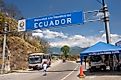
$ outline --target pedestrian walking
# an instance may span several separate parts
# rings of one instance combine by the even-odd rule
[[[46,76],[47,75],[46,71],[47,73],[47,62],[44,62],[43,65],[43,70],[44,74],[42,75]]]

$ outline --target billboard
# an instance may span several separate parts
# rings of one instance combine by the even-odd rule
[[[78,11],[80,12],[75,12],[62,14],[50,16],[47,16],[35,18],[26,19],[20,20],[18,22],[18,31],[25,31],[39,29],[52,27],[56,26],[60,26],[72,24],[76,24],[83,23],[84,22],[83,13],[82,11]]]

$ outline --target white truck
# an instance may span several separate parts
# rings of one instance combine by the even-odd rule
[[[46,60],[48,67],[51,65],[51,55],[50,54],[40,53],[31,53],[28,58],[28,63],[30,70],[32,68],[34,70],[42,69],[43,68],[43,64]]]
[[[95,55],[89,57],[89,68],[90,72],[100,70],[106,70],[106,65],[103,60],[103,58],[99,55],[97,55],[93,56]]]

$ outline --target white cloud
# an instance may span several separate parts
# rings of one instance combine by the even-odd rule
[[[66,38],[68,37],[61,32],[59,33],[60,32],[55,32],[48,30],[40,31],[42,30],[38,30],[35,32],[31,34],[34,36],[41,36],[39,37],[48,39],[57,38]]]
[[[42,38],[43,37],[45,36],[41,33],[33,33],[32,36],[38,36]]]
[[[118,41],[121,40],[121,35],[114,34],[110,34],[111,42],[113,44],[114,44]],[[103,42],[105,38],[105,43],[106,41],[105,37],[106,39],[106,34],[103,34],[101,38],[101,39]]]
[[[81,35],[76,35],[72,36],[65,40],[56,42],[51,42],[50,45],[52,46],[56,46],[61,47],[65,45],[71,46],[75,46],[86,47],[91,46],[89,45],[94,44],[96,39],[91,38],[93,37],[88,37],[88,38]]]
[[[40,33],[33,33],[33,35],[39,35],[40,37],[48,39],[48,42],[51,38],[50,44],[51,46],[56,47],[61,47],[65,45],[67,45],[71,47],[72,46],[74,46],[87,47],[91,46],[100,41],[105,42],[106,42],[106,34],[103,34],[99,36],[90,36],[86,37],[81,35],[77,35],[69,36],[63,34],[65,33],[59,32],[61,33],[48,30],[44,30],[46,31],[37,31]],[[111,34],[111,43],[113,43],[113,44],[121,39],[121,36],[116,34]]]
[[[95,36],[85,37],[81,35],[76,35],[72,37],[69,37],[68,39],[61,41],[55,42],[51,42],[50,45],[52,46],[56,46],[61,47],[66,44],[66,45],[73,46],[87,47],[91,46],[98,42],[103,41],[101,42],[106,42],[106,39],[104,35],[106,34],[103,34],[103,35],[96,37]],[[121,39],[121,36],[116,34],[111,34],[111,43],[114,44]]]
[[[55,32],[47,30],[45,31],[43,31],[43,33],[45,36],[45,38],[67,38],[67,36],[65,36],[62,32],[58,33],[60,32]]]
[[[103,33],[106,31],[102,30],[98,32]]]

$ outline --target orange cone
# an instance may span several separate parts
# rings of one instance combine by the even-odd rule
[[[83,68],[81,64],[80,69],[80,78],[84,78],[85,76],[83,72]]]

